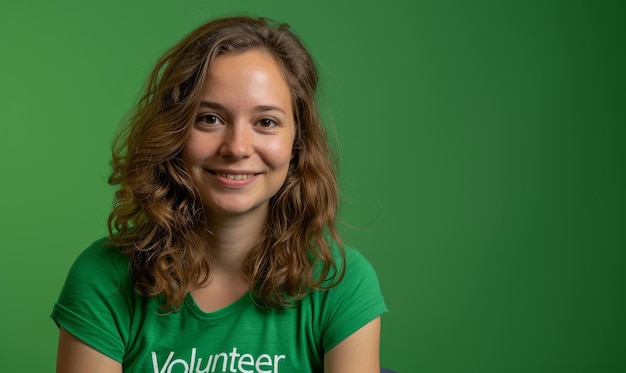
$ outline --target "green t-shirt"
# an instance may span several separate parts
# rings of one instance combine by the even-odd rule
[[[365,258],[354,249],[346,247],[346,275],[340,283],[329,290],[312,292],[292,308],[270,309],[257,306],[249,293],[230,305],[214,312],[206,313],[199,308],[191,295],[187,296],[179,311],[164,314],[159,298],[146,298],[135,293],[129,277],[128,258],[118,248],[105,246],[106,239],[94,243],[79,256],[70,271],[51,316],[57,324],[93,348],[123,364],[124,373],[146,372],[163,373],[227,372],[260,373],[322,372],[324,354],[352,333],[386,311],[375,272]]]

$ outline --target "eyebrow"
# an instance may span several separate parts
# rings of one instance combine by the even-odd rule
[[[277,106],[271,105],[258,105],[253,108],[254,111],[264,112],[273,111],[278,111],[286,115],[286,112],[281,108]],[[210,108],[218,110],[227,111],[226,106],[216,102],[208,101],[204,100],[200,102],[200,107]]]

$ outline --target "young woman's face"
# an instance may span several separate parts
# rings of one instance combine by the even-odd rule
[[[291,92],[278,64],[270,55],[260,51],[253,50],[240,53],[223,54],[215,58],[207,73],[199,110],[196,116],[196,122],[183,149],[181,157],[198,189],[208,218],[216,218],[246,214],[266,214],[270,198],[276,194],[285,181],[292,155],[292,149],[296,132],[291,102]]]

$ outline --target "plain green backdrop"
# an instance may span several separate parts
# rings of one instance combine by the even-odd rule
[[[73,259],[92,241],[104,235],[113,190],[106,185],[110,142],[119,122],[134,103],[149,70],[160,54],[193,28],[214,16],[237,14],[263,15],[290,23],[312,50],[322,75],[321,108],[341,151],[340,172],[343,193],[342,226],[346,242],[360,249],[377,270],[390,312],[383,317],[382,364],[404,372],[626,372],[626,151],[626,13],[620,1],[293,1],[228,0],[150,1],[40,1],[4,1],[0,7],[0,157],[1,161],[0,364],[1,372],[48,372],[54,369],[57,330],[49,315]]]

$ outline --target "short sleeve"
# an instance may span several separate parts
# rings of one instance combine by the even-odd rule
[[[354,249],[346,246],[346,264],[344,277],[337,285],[328,290],[326,297],[324,314],[323,318],[324,330],[322,339],[323,348],[326,353],[350,335],[374,319],[387,311],[383,296],[382,296],[377,276],[372,266],[364,256]]]
[[[128,328],[131,312],[130,299],[133,293],[128,277],[128,260],[117,248],[105,246],[105,238],[95,242],[77,258],[70,270],[57,302],[54,306],[51,316],[58,326],[62,327],[74,336],[93,348],[119,362],[123,360],[126,342],[128,338]]]

